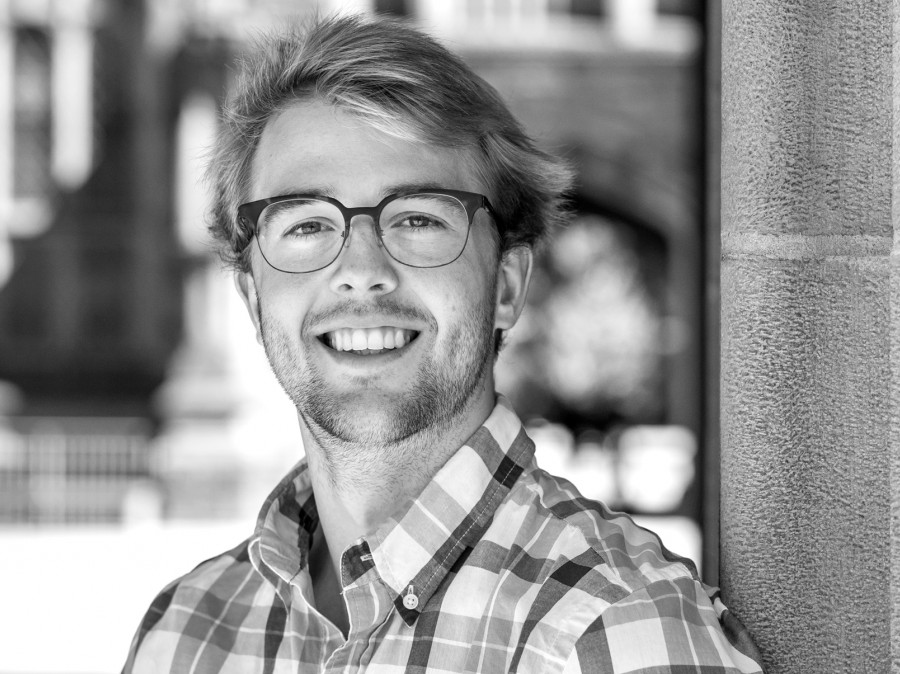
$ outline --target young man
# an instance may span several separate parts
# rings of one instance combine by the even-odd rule
[[[580,672],[759,672],[747,635],[697,577],[691,564],[666,552],[656,536],[578,494],[570,484],[542,472],[533,461],[533,446],[508,402],[494,391],[493,365],[503,332],[513,327],[522,309],[532,264],[532,245],[560,216],[560,196],[569,186],[569,173],[559,162],[537,150],[491,88],[433,40],[396,22],[344,18],[320,21],[265,42],[246,64],[210,165],[217,192],[212,231],[225,243],[240,292],[276,376],[296,406],[307,457],[278,485],[261,510],[255,533],[234,549],[204,563],[160,593],[136,633],[125,672]]]

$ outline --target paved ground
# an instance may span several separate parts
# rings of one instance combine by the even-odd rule
[[[97,674],[120,672],[132,636],[149,602],[165,584],[203,560],[235,545],[252,531],[252,523],[204,522],[119,527],[13,528],[0,529],[0,674],[42,673]]]

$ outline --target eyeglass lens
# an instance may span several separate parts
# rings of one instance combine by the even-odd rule
[[[450,263],[462,253],[468,235],[469,219],[465,206],[455,197],[441,194],[415,194],[395,198],[384,204],[378,217],[381,240],[388,253],[400,263],[418,267],[432,267]],[[343,245],[345,224],[344,215],[335,204],[317,199],[308,198],[281,201],[271,204],[260,214],[258,222],[258,239],[263,256],[275,268],[289,272],[303,272],[316,270],[326,266],[336,259]]]

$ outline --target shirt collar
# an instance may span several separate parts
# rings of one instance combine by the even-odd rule
[[[494,410],[484,423],[439,471],[418,497],[412,500],[398,516],[389,520],[367,538],[374,562],[382,578],[395,593],[395,607],[408,624],[414,622],[422,608],[465,551],[480,539],[509,490],[534,457],[534,447],[508,401],[499,395]],[[408,594],[416,595],[415,608],[403,601]]]
[[[259,572],[278,588],[281,581],[288,584],[307,564],[313,534],[318,526],[318,517],[306,460],[303,459],[286,475],[271,493],[263,505],[257,518],[256,529],[249,548],[251,562]]]
[[[368,550],[381,578],[393,590],[397,610],[408,624],[413,623],[428,600],[465,551],[480,539],[511,487],[533,459],[534,447],[507,399],[499,395],[493,411],[483,424],[438,472],[418,497],[408,502],[400,512],[358,543],[357,549]],[[252,562],[258,571],[278,586],[279,580],[288,583],[306,566],[309,548],[318,520],[307,464],[304,459],[278,484],[261,509],[250,553]],[[417,597],[413,608],[403,599],[411,593]]]

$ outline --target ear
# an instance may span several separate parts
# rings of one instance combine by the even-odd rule
[[[527,246],[516,246],[505,252],[501,259],[498,272],[495,320],[495,329],[508,330],[515,325],[523,309],[532,271],[533,255],[531,247]]]
[[[234,277],[235,286],[244,304],[247,309],[256,332],[256,338],[259,343],[263,344],[261,331],[260,318],[259,303],[256,285],[251,272],[235,272]]]

